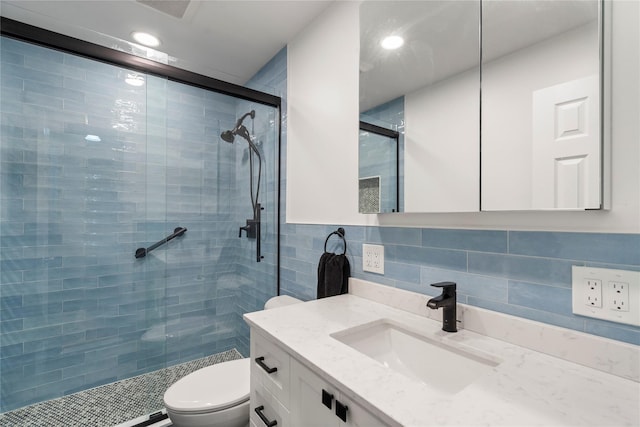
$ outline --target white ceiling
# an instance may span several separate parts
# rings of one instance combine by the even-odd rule
[[[190,0],[182,18],[175,17],[133,0],[85,0],[81,1],[57,0],[34,1],[26,0],[0,0],[0,13],[5,17],[99,44],[115,46],[112,38],[133,42],[130,34],[134,31],[144,31],[157,35],[162,41],[162,45],[157,49],[179,60],[175,65],[236,84],[244,84],[300,31],[324,11],[333,0],[296,0],[292,1],[252,0],[219,1],[215,0]],[[171,3],[184,3],[186,0],[177,0]],[[167,0],[155,0],[162,5]]]

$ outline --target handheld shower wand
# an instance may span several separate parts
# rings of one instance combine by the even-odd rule
[[[262,161],[260,153],[258,149],[251,139],[249,132],[243,124],[244,119],[250,116],[253,120],[255,117],[255,110],[252,110],[238,119],[235,126],[232,130],[228,130],[221,133],[221,137],[225,142],[233,143],[236,135],[242,137],[248,142],[250,150],[250,154],[249,158],[250,162],[250,196],[255,218],[259,194],[260,186]],[[255,198],[254,199],[253,182],[253,152],[258,158],[258,175],[255,194]]]
[[[245,114],[238,119],[233,129],[225,131],[221,133],[221,138],[228,143],[233,143],[236,135],[243,138],[249,143],[249,160],[250,166],[249,170],[250,176],[250,195],[253,212],[253,218],[246,221],[246,226],[239,228],[239,237],[242,237],[242,230],[246,232],[247,238],[256,238],[257,263],[263,258],[260,253],[260,244],[261,206],[259,202],[259,196],[261,175],[262,163],[260,152],[252,140],[249,132],[243,124],[244,119],[249,117],[253,120],[255,117],[255,110],[252,110]],[[255,195],[254,199],[253,183],[254,179],[253,154],[257,155],[258,161],[258,174]]]

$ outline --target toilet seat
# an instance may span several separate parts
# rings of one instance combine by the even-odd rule
[[[168,388],[164,395],[164,402],[167,409],[175,413],[190,414],[199,414],[217,412],[236,406],[248,401],[250,396],[250,366],[249,359],[245,358],[216,364],[200,369],[182,378]]]

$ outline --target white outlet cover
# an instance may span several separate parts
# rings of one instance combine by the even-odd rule
[[[363,271],[366,271],[380,274],[384,274],[384,246],[380,245],[367,244],[363,244],[362,249]]]
[[[592,267],[572,266],[572,305],[574,314],[606,320],[614,322],[640,326],[640,272],[623,270],[596,268]],[[587,283],[592,280],[600,281],[602,288],[602,303],[598,306],[591,306],[585,303],[589,289]],[[619,304],[621,296],[626,302],[626,306]],[[625,289],[623,293],[617,292],[622,284]]]

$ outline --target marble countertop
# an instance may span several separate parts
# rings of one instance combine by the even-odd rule
[[[333,384],[388,424],[400,426],[461,425],[522,426],[607,426],[640,425],[640,383],[467,330],[451,333],[442,332],[440,322],[354,295],[343,295],[275,309],[245,314],[244,318],[250,326],[280,345],[294,357]],[[380,319],[390,319],[450,345],[486,354],[501,361],[496,367],[457,393],[443,392],[432,386],[394,371],[333,338],[330,334]]]

